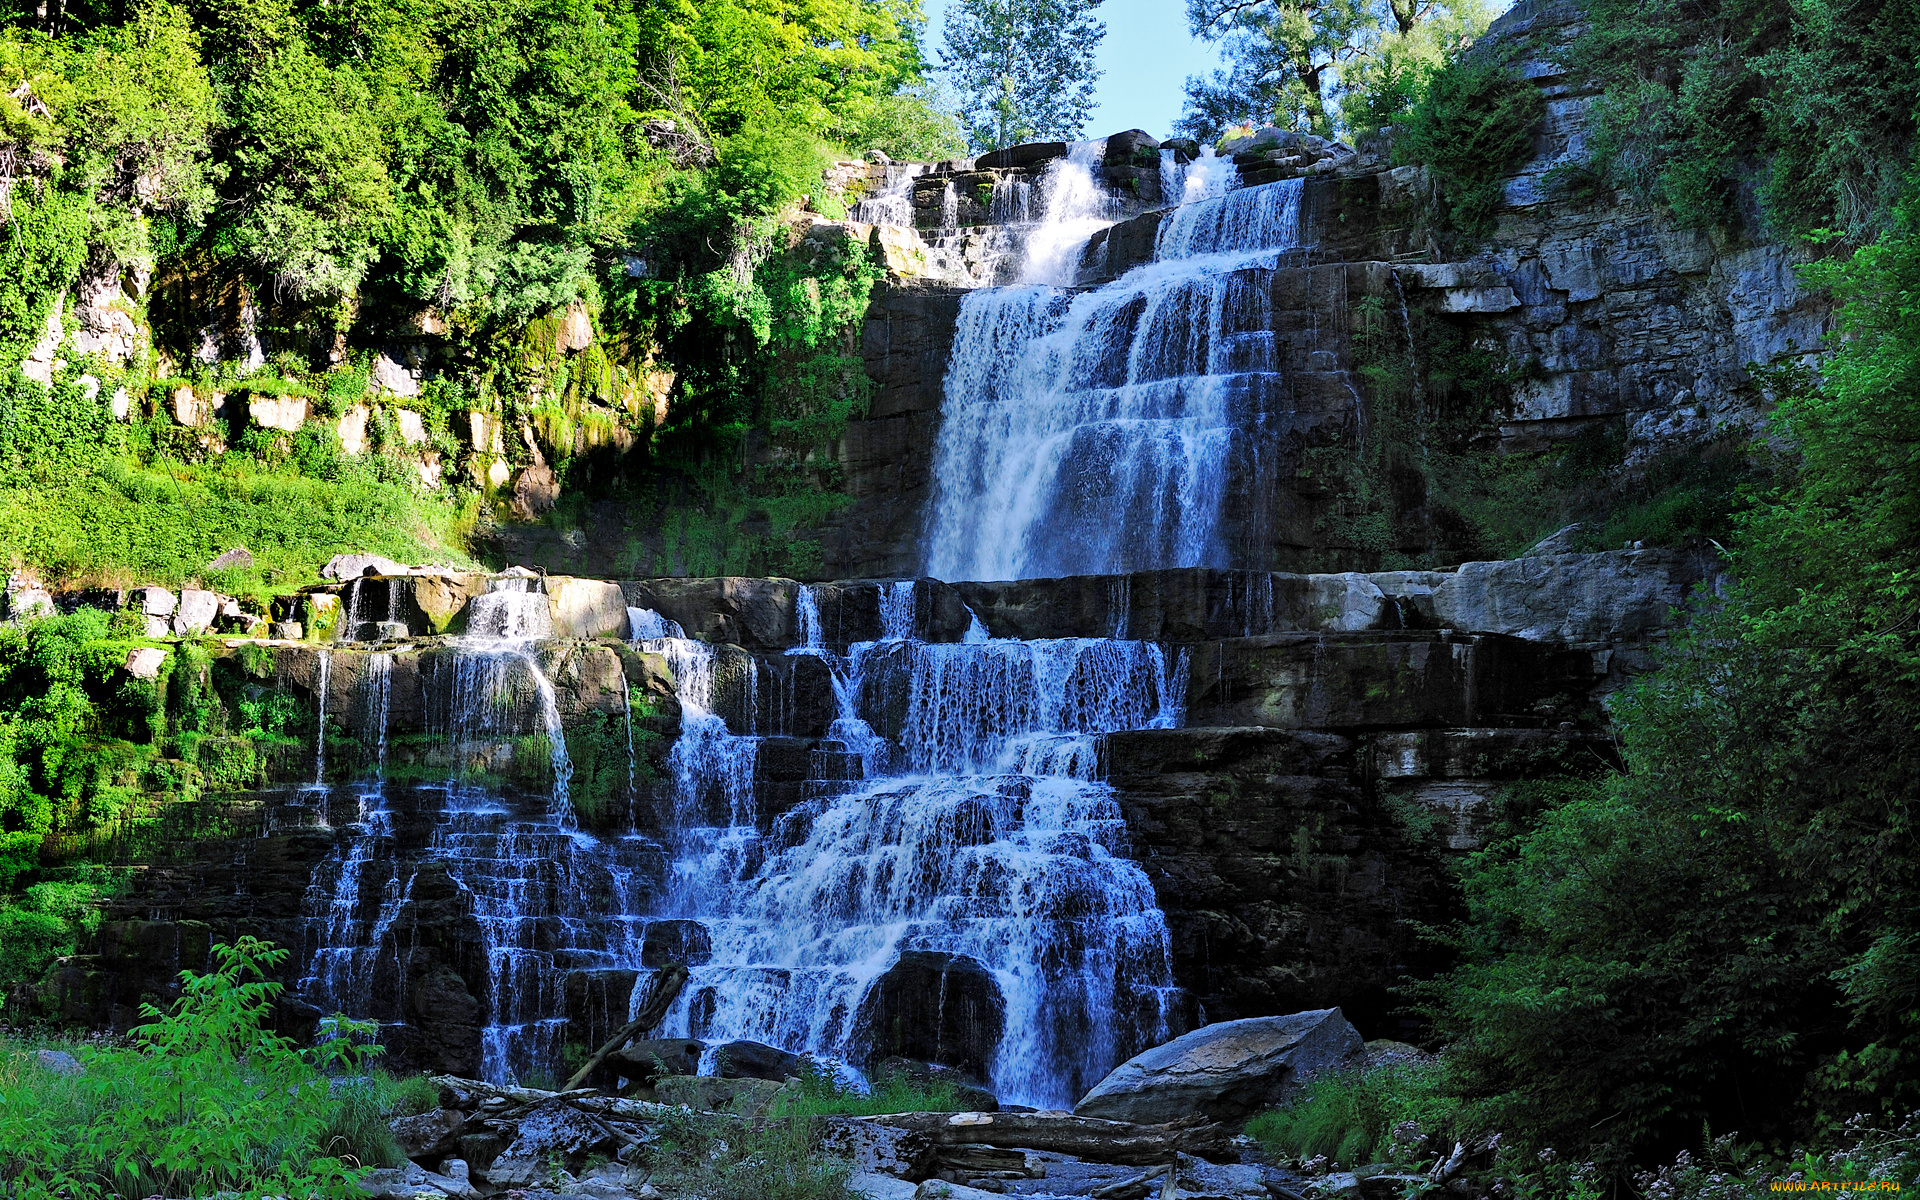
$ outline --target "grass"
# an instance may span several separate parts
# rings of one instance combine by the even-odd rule
[[[195,582],[232,594],[259,596],[288,591],[318,578],[319,568],[337,552],[372,552],[404,561],[473,565],[463,546],[477,515],[477,499],[445,499],[387,471],[349,460],[331,466],[334,478],[315,478],[235,452],[199,464],[145,463],[131,455],[106,458],[94,472],[55,485],[0,488],[0,555],[37,566],[51,582],[77,586],[179,585]],[[255,559],[252,568],[207,572],[204,565],[227,549],[247,547]]]
[[[851,1161],[819,1152],[814,1142],[813,1122],[806,1119],[777,1119],[744,1123],[703,1113],[676,1112],[666,1119],[647,1155],[657,1183],[670,1195],[687,1194],[710,1200],[855,1200],[863,1195],[850,1187]]]
[[[936,1080],[923,1085],[897,1075],[877,1080],[868,1094],[860,1094],[842,1085],[830,1073],[808,1068],[797,1087],[791,1086],[776,1100],[771,1112],[773,1116],[798,1118],[829,1115],[870,1116],[906,1112],[957,1112],[969,1108],[951,1084]]]
[[[1307,1082],[1288,1104],[1255,1116],[1248,1124],[1245,1132],[1275,1159],[1305,1159],[1323,1157],[1343,1166],[1396,1161],[1400,1144],[1421,1140],[1416,1138],[1396,1139],[1395,1130],[1410,1122],[1424,1133],[1448,1124],[1454,1103],[1443,1095],[1440,1064],[1395,1062],[1371,1069],[1319,1076]]]

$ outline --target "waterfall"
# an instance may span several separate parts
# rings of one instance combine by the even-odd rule
[[[1020,276],[1020,283],[1071,285],[1075,281],[1082,250],[1093,233],[1113,222],[1116,205],[1105,185],[1095,176],[1104,148],[1103,142],[1076,143],[1067,156],[1052,161],[1041,181],[1042,221],[1025,236],[1025,261]]]
[[[1180,206],[1161,222],[1155,260],[1091,292],[1028,286],[977,290],[963,298],[947,375],[925,549],[928,575],[953,581],[1122,573],[1173,567],[1238,565],[1230,534],[1229,479],[1255,479],[1264,444],[1279,433],[1288,403],[1274,340],[1271,277],[1282,253],[1301,245],[1301,180],[1229,191]]]
[[[1085,639],[1021,642],[978,640],[934,645],[915,638],[916,584],[905,579],[882,586],[882,639],[854,644],[843,657],[818,644],[818,599],[806,588],[796,602],[807,652],[832,669],[836,717],[815,756],[856,764],[845,782],[823,781],[786,812],[759,812],[753,783],[759,738],[731,733],[716,713],[715,648],[674,638],[644,643],[670,660],[684,714],[682,736],[672,752],[675,825],[671,882],[657,919],[698,923],[711,942],[711,959],[699,963],[661,1032],[718,1041],[746,1038],[858,1062],[878,1035],[862,1012],[876,981],[907,951],[933,951],[970,960],[992,976],[1003,1004],[1005,1028],[987,1072],[1007,1101],[1066,1106],[1116,1063],[1168,1035],[1174,992],[1166,931],[1144,872],[1124,857],[1124,830],[1109,786],[1094,779],[1094,738],[1109,730],[1179,724],[1185,690],[1185,656],[1149,643]]]
[[[324,648],[317,651],[316,677],[316,692],[317,712],[314,787],[324,787],[326,758],[325,747],[328,693],[330,683],[331,651]]]
[[[930,169],[928,164],[917,163],[889,164],[883,168],[883,184],[854,205],[851,215],[852,220],[868,224],[912,227],[915,223],[911,200],[913,180]]]

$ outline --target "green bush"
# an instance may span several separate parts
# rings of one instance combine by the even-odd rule
[[[659,1136],[647,1153],[659,1184],[670,1194],[694,1194],[710,1200],[854,1200],[858,1195],[850,1186],[851,1162],[819,1153],[813,1146],[813,1122],[805,1117],[748,1122],[677,1109],[663,1123]]]
[[[957,1112],[967,1108],[952,1085],[942,1081],[920,1084],[899,1075],[888,1076],[873,1083],[869,1092],[862,1094],[844,1085],[831,1073],[809,1064],[804,1069],[798,1084],[789,1086],[775,1101],[773,1116],[801,1118],[817,1115],[869,1116],[905,1112]]]
[[[1482,57],[1462,56],[1431,74],[1419,99],[1398,118],[1393,154],[1396,162],[1424,164],[1432,170],[1444,189],[1443,222],[1473,238],[1491,234],[1504,175],[1528,154],[1546,103],[1537,87],[1502,64]]]
[[[1245,1132],[1276,1158],[1307,1159],[1322,1157],[1348,1168],[1370,1163],[1400,1161],[1411,1144],[1424,1138],[1395,1138],[1395,1130],[1410,1122],[1425,1134],[1449,1129],[1455,1105],[1446,1092],[1442,1068],[1438,1062],[1393,1062],[1374,1068],[1319,1076],[1307,1081],[1286,1105],[1257,1115],[1248,1122]],[[1425,1167],[1431,1163],[1404,1161],[1400,1165]]]
[[[149,1023],[136,1030],[137,1047],[73,1046],[83,1070],[75,1075],[54,1074],[37,1063],[30,1045],[0,1044],[0,1177],[18,1200],[86,1200],[223,1193],[249,1198],[276,1195],[349,1200],[359,1174],[326,1145],[341,1109],[322,1067],[340,1067],[356,1073],[372,1048],[358,1044],[355,1026],[313,1051],[302,1052],[262,1027],[281,986],[265,978],[287,953],[247,936],[214,949],[217,968],[205,974],[182,972],[182,996],[168,1013],[143,1004]]]

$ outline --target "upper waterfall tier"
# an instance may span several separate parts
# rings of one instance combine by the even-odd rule
[[[1229,487],[1258,478],[1288,409],[1276,393],[1283,365],[1275,353],[1270,278],[1281,253],[1301,246],[1300,181],[1293,179],[1183,204],[1163,225],[1156,260],[1096,290],[1075,294],[1049,287],[981,290],[964,298],[947,374],[926,541],[926,572],[944,580],[984,580],[1122,573],[1175,567],[1243,565],[1226,518]]]

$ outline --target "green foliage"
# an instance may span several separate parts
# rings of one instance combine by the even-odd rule
[[[100,924],[97,903],[117,885],[114,875],[104,869],[83,867],[26,888],[17,902],[0,896],[0,990],[41,978],[55,959],[74,952],[81,937],[91,934]]]
[[[833,139],[856,153],[877,149],[900,161],[937,161],[963,157],[968,149],[965,133],[942,93],[926,85],[915,85],[894,94],[861,99],[850,103],[831,133]]]
[[[952,1084],[937,1080],[921,1085],[902,1075],[889,1075],[874,1082],[869,1092],[863,1094],[850,1089],[831,1073],[808,1063],[798,1083],[789,1085],[776,1099],[770,1114],[776,1118],[799,1119],[823,1115],[868,1116],[906,1112],[958,1112],[967,1107]]]
[[[1482,56],[1459,56],[1433,73],[1418,100],[1397,118],[1394,157],[1397,163],[1422,163],[1434,173],[1445,192],[1440,221],[1472,238],[1491,234],[1503,176],[1526,157],[1546,103],[1537,87],[1502,64]]]
[[[198,465],[105,456],[94,471],[59,488],[0,488],[0,547],[56,577],[83,579],[131,571],[140,580],[173,585],[191,579],[202,565],[227,548],[240,544],[253,549],[256,566],[226,585],[237,591],[271,591],[309,582],[331,555],[349,550],[381,553],[403,560],[465,558],[459,549],[466,522],[459,510],[422,492],[417,483],[384,477],[368,457],[345,459],[331,430],[310,427],[294,437],[293,470],[265,465],[245,454],[231,453]]]
[[[679,1191],[716,1200],[853,1200],[856,1194],[850,1187],[851,1162],[821,1154],[813,1148],[812,1122],[806,1118],[776,1119],[749,1123],[678,1108],[664,1120],[658,1140],[649,1149],[649,1160],[664,1191]]]
[[[1920,883],[1911,849],[1920,751],[1920,648],[1914,587],[1920,543],[1920,326],[1907,297],[1920,287],[1920,231],[1908,204],[1878,242],[1812,273],[1841,297],[1840,339],[1819,381],[1792,369],[1772,373],[1781,425],[1799,452],[1776,486],[1737,518],[1732,545],[1737,581],[1678,638],[1661,669],[1615,703],[1628,771],[1598,787],[1564,797],[1476,856],[1464,878],[1471,917],[1460,938],[1463,963],[1427,1000],[1478,1120],[1614,1167],[1689,1143],[1703,1125],[1774,1144],[1828,1135],[1855,1111],[1896,1118],[1915,1104],[1920,1032]]]
[[[0,1175],[22,1200],[227,1193],[249,1198],[274,1195],[350,1198],[359,1175],[324,1143],[341,1107],[322,1068],[335,1065],[356,1072],[374,1048],[345,1037],[304,1054],[262,1027],[281,988],[266,977],[287,953],[255,938],[215,946],[216,968],[207,973],[182,972],[181,997],[168,1012],[143,1004],[149,1023],[136,1030],[139,1048],[75,1046],[82,1073],[62,1076],[41,1068],[25,1045],[0,1046]]]
[[[77,276],[87,248],[87,196],[54,184],[17,181],[6,199],[11,218],[5,224],[6,237],[0,239],[0,363],[5,363],[8,376],[0,381],[12,398],[27,384],[18,374],[17,365],[46,333],[48,314]]]
[[[1586,7],[1593,27],[1572,45],[1572,64],[1604,88],[1591,145],[1594,168],[1608,181],[1668,207],[1687,225],[1735,225],[1755,183],[1768,220],[1782,231],[1801,234],[1831,224],[1864,241],[1885,225],[1910,160],[1915,105],[1920,99],[1920,27],[1905,6],[1880,0],[1819,0],[1790,4],[1759,0],[1715,0],[1702,4],[1672,0],[1595,0]]]
[[[1407,1145],[1394,1139],[1394,1131],[1408,1122],[1425,1131],[1445,1130],[1454,1108],[1443,1087],[1441,1066],[1436,1062],[1394,1062],[1370,1069],[1320,1075],[1306,1082],[1286,1105],[1254,1116],[1245,1129],[1274,1158],[1312,1159],[1319,1156],[1349,1169],[1366,1163],[1391,1162],[1423,1169],[1431,1164],[1406,1158]]]

